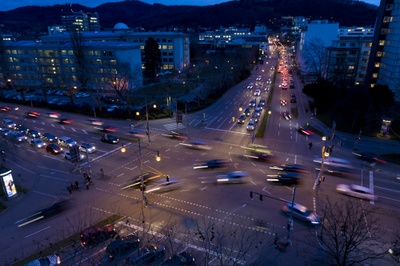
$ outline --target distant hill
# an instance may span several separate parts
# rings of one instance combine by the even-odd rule
[[[61,12],[71,10],[89,12],[95,12],[99,14],[101,28],[112,28],[117,22],[123,22],[131,28],[142,27],[146,30],[153,30],[169,26],[180,26],[185,29],[190,28],[241,25],[250,27],[256,24],[264,24],[271,28],[280,28],[280,16],[304,16],[313,19],[326,19],[339,22],[341,26],[373,26],[377,15],[377,6],[354,0],[241,0],[206,6],[167,6],[159,4],[150,5],[139,1],[130,1],[106,3],[93,8],[82,6],[77,4],[69,5],[57,5],[44,7],[34,6],[23,7],[8,11],[0,12],[0,24],[3,24],[3,32],[36,35],[47,31],[47,26],[61,24],[60,18]]]

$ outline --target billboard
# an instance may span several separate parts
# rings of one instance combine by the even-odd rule
[[[0,169],[0,179],[3,186],[3,188],[7,196],[7,198],[11,198],[17,196],[17,192],[16,188],[15,183],[12,176],[12,170],[6,169],[2,168],[4,169]]]

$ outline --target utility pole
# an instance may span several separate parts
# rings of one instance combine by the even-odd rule
[[[291,205],[291,209],[287,226],[287,245],[291,245],[290,236],[290,231],[293,230],[293,212],[295,197],[296,190],[296,186],[294,184],[293,189]]]

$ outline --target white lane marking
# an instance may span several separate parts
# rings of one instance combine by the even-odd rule
[[[374,195],[374,191],[373,180],[373,171],[369,171],[369,186],[371,190],[373,195]],[[370,204],[374,204],[374,200],[372,200],[371,199]]]
[[[50,228],[52,226],[47,226],[49,227],[46,227],[38,231],[24,237],[24,238],[28,238],[41,232],[46,230]]]

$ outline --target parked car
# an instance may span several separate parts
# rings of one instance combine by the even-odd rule
[[[162,265],[184,265],[195,265],[196,263],[196,262],[192,255],[185,251],[178,254],[176,254],[171,257],[167,260],[162,263]]]
[[[59,255],[57,254],[53,254],[55,255],[44,256],[37,259],[24,264],[24,266],[51,266],[60,265],[61,263],[61,259]]]
[[[119,110],[119,107],[115,105],[108,107],[107,110],[109,112],[113,112]]]
[[[51,143],[46,146],[46,152],[49,153],[56,154],[60,154],[62,152],[62,148],[56,144],[52,143]]]
[[[108,245],[106,249],[106,253],[109,259],[113,260],[117,257],[124,255],[136,248],[138,248],[140,244],[140,240],[137,235],[133,234],[128,235],[120,238],[113,241]]]
[[[85,248],[86,248],[97,245],[98,244],[116,236],[117,234],[112,224],[106,224],[108,225],[100,226],[94,226],[85,230],[80,233],[80,237],[81,245]]]
[[[118,138],[115,136],[107,134],[105,134],[101,137],[101,141],[107,143],[113,144],[117,144],[119,142],[119,138]]]
[[[141,248],[128,257],[125,261],[125,263],[133,265],[147,265],[154,261],[157,257],[161,257],[163,256],[165,252],[165,247],[163,246],[159,246],[154,244],[150,244],[146,246]]]
[[[292,202],[288,202],[282,206],[282,212],[283,212],[288,215],[292,214],[293,218],[297,219],[304,222],[309,223],[313,225],[318,225],[320,222],[320,217],[314,212],[310,210],[306,207],[300,204],[296,203],[293,204],[293,209],[292,206]]]

